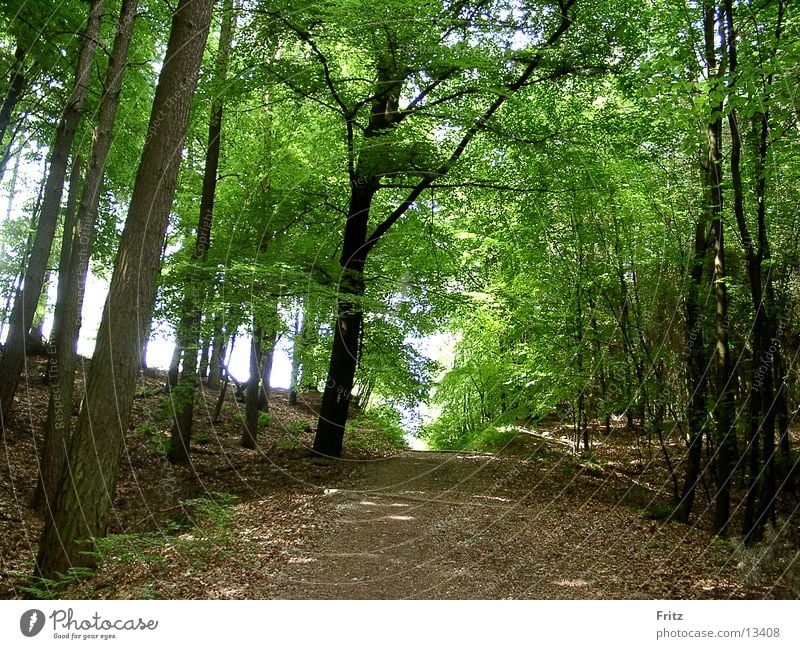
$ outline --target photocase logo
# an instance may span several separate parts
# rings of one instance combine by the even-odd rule
[[[45,616],[43,612],[37,609],[31,609],[24,612],[20,619],[20,629],[23,635],[27,637],[32,637],[37,635],[42,629],[45,623]]]

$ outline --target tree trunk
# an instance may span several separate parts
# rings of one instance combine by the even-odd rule
[[[259,410],[265,412],[269,412],[269,401],[270,379],[274,360],[274,356],[278,338],[277,332],[277,328],[273,328],[262,342],[262,364],[261,377],[262,375],[261,391],[259,399]]]
[[[763,538],[763,527],[769,518],[775,523],[775,500],[778,494],[775,465],[776,446],[775,441],[775,423],[785,415],[785,401],[783,394],[785,379],[782,357],[777,311],[772,274],[771,255],[766,226],[766,194],[767,158],[770,139],[770,114],[768,108],[759,113],[756,125],[758,146],[755,169],[755,193],[757,205],[757,215],[759,250],[767,270],[764,278],[765,292],[764,319],[766,326],[764,334],[764,348],[769,344],[764,359],[770,370],[769,377],[765,377],[764,398],[769,398],[764,403],[764,422],[762,430],[765,470],[755,527],[755,541]],[[778,0],[777,14],[772,53],[773,59],[777,52],[782,36],[785,4],[782,0]],[[789,446],[788,429],[784,420],[779,427],[780,439],[783,450],[788,457]],[[765,81],[767,97],[772,89],[774,74],[771,69]],[[733,16],[729,0],[726,4],[728,15]],[[790,486],[784,483],[783,488]]]
[[[15,296],[14,290],[19,282],[24,276],[29,255],[32,248],[33,236],[35,232],[42,201],[44,189],[44,185],[40,185],[36,201],[30,221],[30,227],[28,236],[23,250],[20,256],[19,269],[10,284],[8,294],[3,312],[3,318],[0,322],[0,334],[2,334],[7,318],[6,317],[11,309],[13,299]],[[47,164],[45,163],[43,175],[47,172]],[[2,422],[2,411],[0,411],[0,425]],[[11,208],[9,204],[9,212]]]
[[[150,340],[151,327],[152,323],[149,323],[148,330],[145,334],[144,342],[142,348],[142,352],[140,358],[140,367],[142,372],[145,373],[149,370],[147,362],[148,349]]]
[[[250,376],[247,384],[246,395],[245,417],[242,429],[241,446],[250,449],[255,449],[259,422],[259,401],[260,391],[259,386],[260,378],[262,345],[261,347],[262,329],[254,323],[250,351]]]
[[[302,306],[298,305],[293,328],[292,361],[290,375],[290,384],[288,398],[287,402],[289,406],[294,406],[297,404],[298,384],[300,373],[303,338],[303,334],[306,320],[303,313]]]
[[[36,573],[42,577],[53,578],[75,566],[94,566],[96,562],[94,539],[106,534],[131,410],[144,335],[147,331],[155,296],[155,281],[178,174],[191,104],[211,19],[213,0],[181,0],[174,14],[169,40],[154,99],[147,137],[138,169],[128,216],[117,256],[78,424],[71,440],[67,467],[57,487],[52,518],[46,520],[37,558]]]
[[[200,348],[200,356],[198,364],[198,376],[201,381],[205,381],[207,379],[212,341],[210,337],[205,337],[202,341]]]
[[[707,253],[706,230],[708,223],[704,211],[696,224],[695,233],[694,254],[685,299],[685,360],[686,378],[689,395],[687,407],[687,419],[689,431],[687,458],[681,496],[674,514],[674,519],[688,524],[693,506],[697,486],[701,478],[701,468],[703,441],[708,417],[706,411],[707,389],[706,370],[708,361],[706,352],[703,327],[706,318],[701,309],[700,298],[703,270]]]
[[[15,61],[11,70],[8,90],[0,107],[0,148],[2,145],[14,110],[24,91],[26,83],[24,72],[24,62],[27,52],[23,47],[17,44],[14,55]],[[0,179],[3,176],[4,168],[0,168]]]
[[[716,308],[715,326],[716,330],[715,358],[716,362],[716,405],[714,410],[716,421],[715,441],[716,463],[716,491],[713,529],[718,536],[726,536],[730,520],[730,488],[736,461],[736,442],[734,409],[731,379],[732,375],[728,339],[728,299],[727,295],[724,238],[724,225],[721,216],[723,198],[722,193],[721,143],[722,131],[722,104],[720,98],[712,104],[711,113],[714,117],[707,123],[707,158],[705,182],[707,208],[711,217],[714,245],[714,284]],[[704,3],[704,29],[706,61],[710,85],[709,93],[719,93],[720,74],[717,70],[717,60],[715,39],[716,7],[707,0]]]
[[[209,370],[207,382],[207,386],[211,389],[219,389],[220,383],[221,362],[223,357],[225,345],[225,337],[223,329],[223,320],[221,314],[217,313],[214,319],[214,329],[212,341],[212,348],[209,363]]]
[[[58,220],[68,161],[78,124],[83,113],[89,86],[92,63],[99,38],[100,26],[104,0],[93,0],[90,8],[87,26],[81,48],[73,87],[68,101],[56,130],[56,137],[51,149],[49,170],[44,188],[43,201],[35,238],[23,284],[18,291],[11,316],[7,339],[0,367],[0,426],[9,416],[21,374],[25,365],[25,339],[31,327],[36,306],[41,293],[48,260]]]
[[[43,288],[31,328],[26,337],[26,356],[42,356],[46,355],[46,347],[44,339],[43,326],[47,308],[47,299],[48,289],[52,279],[52,273],[48,272],[42,284]]]
[[[783,378],[775,375],[780,363],[780,341],[778,337],[770,261],[771,257],[765,220],[766,168],[769,140],[769,113],[765,110],[756,115],[755,195],[757,207],[757,242],[752,241],[745,216],[745,200],[741,172],[742,140],[735,108],[729,108],[728,118],[731,140],[730,163],[734,202],[734,212],[745,252],[754,313],[754,321],[752,330],[753,352],[750,367],[750,417],[748,439],[750,450],[750,467],[743,528],[743,534],[747,542],[759,541],[763,536],[763,527],[773,511],[776,492],[775,463],[775,432],[776,404],[775,385],[782,386]],[[732,0],[724,0],[730,78],[736,81],[738,70],[737,36]],[[773,55],[777,50],[781,35],[783,12],[783,3],[779,1]],[[759,439],[763,440],[763,470],[759,449]],[[767,90],[772,84],[772,72],[766,78]],[[760,501],[757,505],[756,493],[760,486]],[[764,271],[766,261],[766,278]]]
[[[168,458],[172,464],[190,464],[189,452],[193,417],[194,392],[197,376],[197,370],[198,350],[194,339],[190,339],[188,346],[184,348],[182,356],[182,374],[178,383],[171,392],[172,404],[175,413],[171,434],[171,443]]]
[[[195,276],[187,282],[184,311],[189,327],[186,336],[187,345],[183,356],[182,375],[179,380],[179,401],[180,411],[176,416],[172,431],[172,446],[169,457],[172,462],[185,463],[189,460],[189,450],[193,421],[193,409],[197,380],[197,360],[202,319],[202,307],[205,288],[210,294],[211,288],[202,271],[210,245],[220,152],[220,146],[223,110],[222,94],[218,94],[212,102],[208,136],[208,141],[195,249],[192,258]],[[222,84],[226,77],[232,35],[233,13],[232,0],[224,0],[221,31],[215,70],[215,82]]]
[[[63,224],[63,233],[59,258],[57,292],[50,338],[50,344],[48,348],[48,367],[45,377],[47,383],[49,384],[53,367],[57,360],[55,342],[63,325],[63,306],[68,290],[70,259],[74,243],[73,240],[75,233],[81,169],[82,163],[79,155],[74,155],[70,176],[68,197]]]
[[[230,350],[227,361],[224,363],[220,360],[220,364],[224,369],[224,375],[217,400],[215,406],[212,419],[212,423],[217,424],[219,420],[227,389],[229,383],[231,378],[227,370],[227,363],[230,359],[230,354],[232,354],[236,339],[236,335],[235,332],[231,339],[230,346]],[[224,356],[224,344],[221,349],[221,352]]]
[[[365,288],[363,273],[366,257],[365,246],[371,201],[377,189],[377,179],[369,178],[360,183],[352,184],[351,198],[345,230],[343,251],[340,261],[342,269],[337,306],[337,320],[335,326],[329,371],[323,394],[318,423],[313,449],[324,456],[340,457],[351,395],[358,361],[359,347],[363,323],[362,300]]]
[[[436,178],[443,176],[456,164],[475,136],[503,105],[509,97],[528,82],[542,61],[543,51],[533,57],[520,75],[506,86],[464,133],[448,158],[436,170],[419,181],[394,210],[368,235],[368,223],[372,199],[380,186],[380,176],[363,173],[362,163],[351,155],[348,160],[350,199],[344,232],[337,313],[329,368],[313,448],[317,453],[335,457],[340,455],[358,358],[363,324],[364,268],[369,252],[407,211]],[[395,128],[402,118],[391,106],[397,106],[405,73],[389,64],[377,66],[378,79],[372,101],[370,119],[365,130],[361,144],[363,152],[369,148],[371,138],[384,136]],[[576,0],[563,0],[559,6],[560,10],[558,24],[544,41],[541,47],[548,48],[556,44],[573,23],[572,9]],[[355,147],[353,121],[347,117],[348,149],[352,153]]]

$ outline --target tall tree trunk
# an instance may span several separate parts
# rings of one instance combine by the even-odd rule
[[[42,288],[48,260],[58,220],[68,161],[78,124],[83,113],[89,87],[92,64],[99,37],[104,0],[92,0],[87,25],[80,52],[73,88],[57,128],[55,139],[50,154],[50,166],[44,189],[43,201],[35,238],[24,280],[17,294],[11,317],[7,340],[0,366],[0,426],[9,416],[20,377],[25,365],[25,338],[30,329]]]
[[[736,111],[731,107],[728,118],[731,141],[730,164],[734,213],[744,249],[754,313],[752,332],[752,356],[750,367],[749,419],[747,429],[747,443],[742,454],[749,454],[748,484],[743,521],[743,533],[748,540],[760,538],[761,528],[756,519],[756,507],[758,485],[762,482],[761,473],[760,437],[774,439],[773,377],[772,356],[769,352],[771,334],[763,292],[762,264],[763,254],[759,246],[752,240],[744,213],[744,195],[741,174],[741,160],[742,146]],[[730,4],[730,0],[725,1],[728,18],[728,33],[729,63],[732,76],[736,69],[736,51]]]
[[[190,464],[189,452],[193,417],[194,393],[194,385],[196,381],[198,353],[196,339],[191,339],[188,346],[184,348],[182,356],[182,374],[180,380],[171,392],[173,408],[175,409],[175,415],[171,433],[171,443],[167,458],[174,464]]]
[[[3,312],[3,319],[0,323],[0,335],[7,321],[6,317],[11,309],[13,300],[15,296],[15,289],[24,276],[28,260],[32,246],[33,238],[42,202],[44,190],[44,185],[40,185],[39,190],[30,221],[30,227],[29,232],[19,263],[19,269],[11,282]],[[0,429],[2,429],[2,413],[0,410]],[[47,171],[47,163],[44,164],[43,176]]]
[[[149,323],[148,330],[145,334],[144,341],[142,348],[142,352],[140,358],[140,365],[142,372],[146,373],[149,370],[147,360],[150,338],[152,323]]]
[[[543,60],[544,50],[556,44],[573,23],[572,10],[576,0],[564,0],[559,3],[558,23],[542,44],[542,50],[532,57],[522,73],[504,88],[464,133],[448,158],[436,170],[419,181],[394,210],[368,236],[368,223],[372,199],[380,186],[380,177],[364,173],[360,160],[356,160],[353,117],[346,117],[349,157],[350,202],[344,231],[337,313],[328,373],[313,448],[317,453],[335,457],[340,455],[357,364],[363,324],[364,268],[369,252],[407,211],[435,179],[445,175],[458,161],[476,135],[512,95],[528,82]],[[361,145],[363,152],[369,148],[371,138],[384,136],[395,128],[402,118],[392,107],[398,106],[401,87],[404,80],[402,71],[393,69],[393,62],[387,61],[378,66],[378,80],[372,100],[371,112]],[[308,35],[300,33],[302,39]]]
[[[716,330],[715,358],[716,362],[716,430],[715,441],[717,490],[716,494],[713,527],[716,534],[722,536],[727,534],[730,518],[730,490],[736,459],[736,441],[731,366],[728,339],[728,304],[725,261],[724,226],[721,216],[723,198],[722,193],[721,143],[722,131],[722,99],[713,102],[711,113],[714,117],[707,124],[707,156],[705,184],[707,208],[711,216],[714,245],[714,279],[716,310],[715,324]],[[712,2],[704,0],[704,30],[707,70],[710,83],[709,93],[718,92],[720,83],[715,42],[716,8]]]
[[[760,254],[767,268],[764,280],[765,292],[763,343],[764,362],[769,368],[769,376],[765,376],[763,399],[764,420],[762,430],[764,457],[764,471],[757,512],[752,532],[747,535],[752,540],[762,540],[764,526],[770,517],[775,524],[775,501],[778,491],[775,466],[776,445],[775,440],[775,421],[780,412],[778,408],[781,399],[775,395],[775,390],[782,393],[785,379],[782,372],[781,346],[778,328],[777,308],[775,303],[770,249],[768,239],[766,221],[766,170],[770,131],[770,119],[769,108],[765,107],[758,115],[758,147],[755,169],[756,181],[755,186],[759,247]],[[784,0],[778,0],[776,24],[772,52],[772,58],[776,55],[782,36],[784,13]],[[773,73],[771,69],[765,81],[767,97],[772,88]],[[781,428],[781,440],[788,444],[788,432]],[[728,10],[732,21],[732,10]],[[731,0],[725,0],[728,6]]]
[[[196,241],[192,261],[198,275],[187,282],[184,307],[189,327],[187,334],[187,345],[183,357],[182,374],[179,380],[179,411],[176,416],[172,430],[172,445],[169,457],[173,463],[188,463],[193,419],[193,409],[197,379],[197,361],[204,294],[204,290],[210,292],[212,288],[202,273],[210,245],[220,152],[223,111],[222,93],[216,95],[211,107],[207,149]],[[224,83],[226,77],[232,36],[233,12],[232,0],[224,0],[219,46],[216,62],[214,82],[218,84]]]
[[[763,526],[773,509],[776,492],[775,468],[774,463],[776,402],[774,385],[776,358],[780,359],[780,342],[777,336],[777,326],[769,261],[770,255],[765,219],[766,161],[768,149],[769,116],[766,110],[757,115],[758,125],[755,171],[755,194],[757,206],[757,242],[753,241],[746,221],[744,191],[741,173],[742,139],[735,108],[729,108],[728,119],[731,141],[730,163],[735,215],[746,258],[754,315],[752,332],[753,350],[750,368],[750,416],[748,438],[750,465],[743,529],[743,534],[748,542],[759,541],[763,535]],[[725,0],[726,37],[728,48],[728,62],[731,84],[735,83],[738,73],[737,35],[732,0]],[[783,4],[779,2],[774,49],[780,40]],[[763,467],[759,451],[759,440],[763,441],[764,456]],[[767,89],[772,85],[772,73],[766,79]],[[760,486],[760,504],[757,505],[757,492]],[[763,271],[765,259],[767,263],[766,278]]]
[[[277,327],[273,327],[266,336],[262,338],[262,360],[261,375],[262,379],[261,386],[261,391],[259,397],[259,410],[265,412],[269,412],[269,402],[270,380],[278,338],[278,334]]]
[[[19,169],[22,156],[22,152],[20,149],[14,157],[14,164],[9,186],[7,190],[8,197],[5,214],[5,220],[10,221],[12,217],[14,202],[17,195],[19,175]]]
[[[153,103],[147,137],[138,169],[128,216],[117,256],[78,424],[71,440],[67,465],[56,491],[52,517],[46,520],[36,564],[36,574],[50,579],[74,566],[95,566],[94,539],[106,534],[140,362],[140,356],[155,297],[155,281],[177,179],[192,100],[211,20],[213,0],[181,0],[173,16],[170,36]]]

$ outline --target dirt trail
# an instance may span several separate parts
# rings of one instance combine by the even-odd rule
[[[270,575],[269,597],[370,599],[435,598],[715,598],[736,596],[731,579],[735,567],[716,561],[708,538],[703,532],[679,525],[644,520],[638,513],[599,497],[603,482],[582,474],[570,482],[555,473],[525,462],[480,455],[408,452],[396,457],[355,464],[348,475],[317,498],[312,511],[315,524],[290,551],[288,561]],[[588,497],[595,482],[597,499]]]

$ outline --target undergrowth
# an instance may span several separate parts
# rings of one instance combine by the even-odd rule
[[[114,564],[130,565],[131,570],[138,566],[153,567],[166,561],[180,561],[189,566],[189,571],[203,567],[209,560],[226,555],[232,540],[231,522],[237,497],[230,494],[214,492],[207,497],[181,501],[184,515],[182,520],[166,520],[158,531],[143,533],[133,532],[109,535],[95,540],[94,558],[100,568]],[[58,599],[66,596],[92,598],[97,594],[92,579],[96,574],[94,570],[87,568],[73,568],[53,579],[26,575],[17,575],[20,580],[17,590],[32,599]],[[139,593],[143,597],[154,598],[158,592],[152,584]]]

